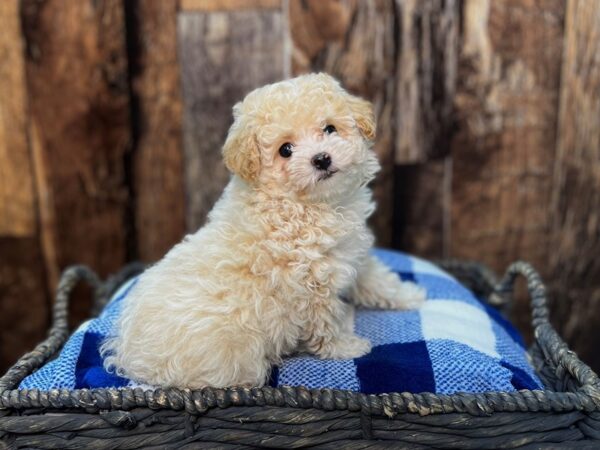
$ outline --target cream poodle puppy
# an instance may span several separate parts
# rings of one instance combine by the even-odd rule
[[[349,359],[369,353],[370,342],[352,333],[353,304],[369,308],[409,309],[420,306],[426,294],[413,283],[403,282],[368,252],[375,240],[365,221],[376,209],[368,185],[380,167],[371,146],[376,133],[372,104],[345,92],[336,80],[325,74],[310,74],[258,88],[233,107],[234,120],[223,148],[224,163],[234,175],[210,214],[206,225],[174,247],[162,260],[145,271],[124,301],[123,310],[113,336],[102,347],[106,367],[123,376],[152,385],[194,388],[264,385],[272,365],[280,362],[283,356],[302,351],[322,358]]]

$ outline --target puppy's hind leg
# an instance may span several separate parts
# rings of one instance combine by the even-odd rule
[[[350,291],[350,300],[355,304],[369,308],[386,309],[415,309],[420,307],[426,298],[426,293],[424,289],[414,283],[405,281],[401,281],[397,274],[393,273],[390,269],[373,256],[369,256],[359,271],[356,282]]]
[[[186,339],[187,349],[185,354],[179,354],[181,363],[179,365],[183,370],[185,379],[177,384],[178,387],[188,387],[197,389],[207,386],[222,388],[234,386],[262,386],[267,381],[271,365],[265,353],[266,346],[263,337],[249,329],[239,328],[226,324],[217,323],[199,337]]]

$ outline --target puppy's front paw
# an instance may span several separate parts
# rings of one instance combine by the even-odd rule
[[[362,277],[353,294],[353,299],[356,304],[362,305],[367,307],[383,309],[417,309],[422,305],[426,298],[426,291],[421,287],[411,282],[406,281],[402,282],[396,274],[386,270],[376,276],[366,277]]]
[[[371,348],[371,343],[366,339],[361,338],[355,335],[342,335],[327,344],[319,351],[318,356],[322,359],[351,359],[360,357],[370,352]]]
[[[371,257],[359,273],[357,280],[350,293],[350,297],[354,304],[363,306],[368,308],[389,309],[415,309],[420,307],[426,299],[426,293],[424,289],[411,282],[403,282],[396,273],[392,272],[389,268]]]
[[[393,299],[389,299],[391,308],[396,309],[417,309],[422,306],[422,305],[426,299],[426,290],[422,287],[412,282],[404,281],[406,282],[400,282],[396,294]]]

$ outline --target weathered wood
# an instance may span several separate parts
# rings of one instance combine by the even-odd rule
[[[281,11],[277,10],[203,13],[181,13],[178,20],[179,54],[181,63],[184,110],[184,138],[186,191],[188,196],[187,213],[187,228],[193,231],[203,224],[208,213],[229,179],[229,175],[222,162],[221,149],[228,129],[232,121],[231,107],[253,88],[282,79],[286,72],[284,19]]]
[[[411,0],[396,0],[397,32],[396,90],[395,91],[397,112],[395,118],[395,163],[423,162],[429,159],[446,156],[450,150],[450,139],[453,129],[453,102],[457,77],[457,58],[460,17],[459,2],[454,0],[435,0],[431,1]]]
[[[0,35],[0,103],[0,236],[31,237],[36,233],[36,222],[34,184],[27,140],[27,98],[25,86],[24,61],[24,45],[21,32],[18,10],[20,3],[16,0],[0,1],[0,21],[2,28]]]
[[[394,162],[398,164],[409,164],[405,170],[396,171],[393,230],[395,247],[429,258],[447,257],[450,243],[450,194],[451,170],[450,145],[455,123],[454,110],[454,99],[457,81],[457,63],[459,28],[461,20],[459,1],[440,1],[396,0],[397,43],[395,100],[396,106],[394,129]]]
[[[464,3],[463,32],[456,101],[457,133],[452,143],[453,159],[450,256],[483,261],[501,274],[512,261],[526,259],[547,274],[547,259],[551,250],[549,236],[551,216],[549,210],[555,144],[564,18],[564,3],[559,0],[540,3],[511,0],[489,1],[469,0]],[[529,310],[526,296],[518,295],[512,317],[521,330],[528,330]]]
[[[177,57],[177,3],[158,0],[136,0],[125,2],[129,43],[129,64],[132,92],[132,114],[134,139],[132,180],[135,224],[136,257],[144,261],[153,261],[163,256],[165,252],[182,238],[185,230],[185,202],[183,173],[182,126],[182,108],[179,65]]]
[[[237,11],[245,9],[280,9],[282,6],[282,0],[180,0],[180,7],[182,11],[201,11],[205,12],[226,11]]]
[[[32,350],[44,337],[48,328],[50,315],[49,298],[47,294],[43,260],[37,236],[22,238],[0,237],[0,343],[0,369],[4,370],[17,361],[24,353]]]
[[[292,54],[292,71],[293,75],[314,71],[332,69],[331,67],[325,67],[324,55],[319,56],[323,53],[328,51],[330,46],[336,46],[336,54],[342,53],[340,48],[343,44],[344,37],[350,32],[351,20],[357,9],[356,2],[341,2],[334,0],[289,0],[289,23],[293,49]],[[370,9],[374,5],[362,5]],[[366,70],[362,67],[356,70]],[[388,9],[389,14],[393,11]]]
[[[53,259],[46,257],[49,273],[57,273],[59,269],[76,262],[88,264],[103,275],[114,271],[125,262],[125,217],[127,197],[124,181],[123,162],[131,141],[123,8],[121,0],[64,2],[57,0],[42,2],[26,0],[21,5],[23,28],[27,47],[26,74],[29,95],[30,133],[33,147],[37,150],[39,172],[38,189],[46,194],[39,197],[42,220],[41,237],[47,248],[55,248]],[[88,314],[86,310],[76,312],[80,319]]]
[[[563,27],[564,3],[559,0],[541,3],[510,0],[489,1],[481,0],[467,0],[464,4],[463,36],[460,56],[456,105],[458,131],[452,142],[453,175],[452,179],[451,238],[451,256],[485,261],[498,271],[503,271],[510,262],[523,257],[538,267],[546,267],[548,247],[550,184],[555,143]]]
[[[553,296],[554,321],[567,340],[584,360],[600,371],[600,333],[600,260],[598,256],[600,245],[600,24],[600,3],[593,1],[576,1],[570,0],[567,5],[557,146],[557,152],[554,164],[552,215],[552,237],[549,255],[550,269],[548,278]]]
[[[15,0],[0,2],[0,22],[3,28],[0,34],[0,129],[0,343],[0,371],[11,365],[24,353],[32,349],[44,336],[49,319],[48,296],[43,258],[37,232],[36,198],[34,172],[27,135],[27,94],[25,85],[24,50],[19,13],[19,2]]]
[[[426,164],[402,165],[397,166],[395,170],[394,203],[394,229],[391,245],[395,248],[399,248],[417,255],[433,259],[440,259],[447,256],[448,251],[450,230],[448,221],[450,204],[449,191],[452,168],[450,157],[445,159],[432,161]]]

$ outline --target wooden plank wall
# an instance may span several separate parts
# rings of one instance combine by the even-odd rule
[[[5,366],[39,339],[48,320],[51,292],[61,269],[70,263],[85,262],[104,275],[131,259],[156,260],[186,233],[200,227],[228,179],[219,151],[231,120],[231,106],[256,86],[305,72],[326,71],[338,77],[349,90],[373,101],[379,124],[375,148],[384,166],[374,186],[379,208],[372,221],[379,243],[433,258],[460,257],[482,260],[500,272],[513,259],[528,259],[540,268],[551,288],[554,323],[585,360],[600,370],[600,357],[594,349],[600,344],[600,266],[594,257],[600,248],[600,150],[599,3],[585,0],[369,0],[118,0],[66,2],[59,0],[7,0],[0,3],[0,57],[9,63],[0,66],[0,366]],[[530,318],[525,296],[520,296],[513,313],[524,331]],[[81,297],[74,310],[77,320],[85,317],[87,304]]]
[[[509,263],[523,257],[538,267],[545,267],[550,249],[549,232],[552,212],[549,208],[556,136],[564,15],[564,3],[560,0],[538,3],[515,0],[483,1],[473,0],[464,3],[463,37],[459,57],[459,83],[455,100],[455,116],[458,121],[451,151],[453,161],[450,216],[451,236],[449,253],[454,256],[472,259],[482,259],[498,271],[504,270]],[[515,317],[523,328],[529,321],[529,308],[522,296],[515,312]]]
[[[600,262],[598,258],[600,243],[600,2],[569,0],[567,4],[558,126],[558,136],[552,183],[551,207],[553,214],[551,218],[551,242],[546,263],[548,280],[554,294],[552,305],[554,323],[558,325],[563,334],[585,361],[591,363],[596,370],[600,370],[600,332]]]
[[[0,90],[0,309],[0,368],[4,368],[21,355],[26,348],[22,342],[28,346],[44,337],[49,317],[46,274],[38,227],[37,202],[34,163],[28,141],[27,99],[25,74],[24,41],[21,32],[18,4],[12,1],[0,3],[0,21],[3,29],[0,35]]]
[[[176,20],[178,11],[176,2],[137,0],[124,1],[126,17],[131,96],[132,132],[132,149],[126,162],[126,174],[131,197],[128,219],[129,230],[129,259],[138,259],[149,262],[157,260],[180,239],[185,230],[185,196],[183,179],[182,128],[182,101],[177,47]]]
[[[26,43],[25,62],[28,96],[29,141],[39,167],[37,179],[39,195],[40,232],[50,286],[56,285],[60,269],[75,261],[90,265],[103,276],[115,270],[126,262],[126,237],[124,224],[127,197],[123,159],[130,146],[131,135],[124,14],[119,0],[100,2],[89,0],[70,3],[26,1],[21,2],[21,21]],[[88,303],[81,301],[74,305],[74,316],[80,319],[86,316]]]

